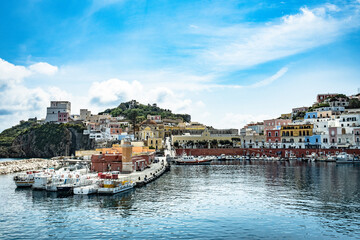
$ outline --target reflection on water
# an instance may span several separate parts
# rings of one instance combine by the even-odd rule
[[[173,166],[171,172],[163,175],[160,179],[142,188],[110,196],[62,196],[55,192],[35,191],[28,189],[16,189],[12,179],[12,175],[0,176],[0,239],[14,239],[29,236],[37,236],[37,238],[132,238],[143,239],[154,238],[158,239],[181,238],[185,239],[194,238],[212,239],[227,238],[271,238],[302,239],[357,238],[360,234],[360,165],[338,165],[332,163],[274,162],[225,161],[206,166]]]

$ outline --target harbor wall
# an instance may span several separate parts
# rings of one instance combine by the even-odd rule
[[[36,170],[46,168],[55,167],[53,168],[59,167],[60,164],[59,161],[54,160],[44,159],[33,158],[33,159],[16,160],[0,162],[0,175],[2,174],[6,174],[25,171],[32,170]]]
[[[360,155],[360,149],[287,149],[281,148],[277,149],[257,148],[216,148],[214,149],[176,149],[176,155],[181,155],[185,152],[187,155],[200,156],[207,156],[211,155],[218,156],[222,154],[229,155],[251,155],[256,156],[257,154],[271,156],[276,156],[287,157],[291,153],[298,157],[304,157],[313,153],[331,154],[331,155],[338,154],[342,152],[347,152],[345,153],[351,154]]]

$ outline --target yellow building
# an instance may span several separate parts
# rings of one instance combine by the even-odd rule
[[[139,139],[146,142],[148,147],[151,147],[158,150],[159,149],[163,149],[163,145],[162,140],[165,136],[164,125],[160,124],[157,124],[155,121],[148,119],[141,124],[139,131]]]
[[[159,149],[163,149],[163,142],[162,138],[149,138],[147,141],[147,145],[149,148],[153,148],[157,150]]]
[[[289,137],[287,136],[295,137],[308,136],[312,136],[313,134],[313,124],[294,124],[290,125],[282,126],[281,127],[280,135],[283,137]]]
[[[181,145],[185,145],[190,141],[192,141],[194,143],[198,143],[204,141],[210,142],[213,140],[217,140],[218,142],[222,140],[222,141],[226,141],[227,140],[232,141],[232,137],[233,138],[239,137],[237,135],[229,134],[211,134],[207,128],[205,128],[201,135],[192,135],[188,134],[180,135],[173,135],[172,137],[172,141],[173,143],[178,142],[180,146]]]

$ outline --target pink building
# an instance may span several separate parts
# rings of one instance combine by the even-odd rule
[[[63,123],[67,123],[69,120],[69,113],[65,112],[59,112],[58,115],[58,121],[56,122]]]
[[[339,128],[335,127],[330,127],[328,128],[329,130],[329,141],[330,145],[336,145],[337,143],[337,132],[338,130],[337,129]]]
[[[268,130],[271,130],[280,129],[282,125],[283,126],[287,125],[293,121],[290,119],[271,119],[269,120],[264,120],[264,130],[265,134],[266,134]]]

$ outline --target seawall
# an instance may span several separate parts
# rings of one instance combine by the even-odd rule
[[[187,155],[200,156],[207,156],[211,155],[218,156],[222,154],[229,155],[243,155],[241,156],[251,155],[256,156],[257,154],[261,155],[286,157],[287,155],[291,153],[298,157],[303,157],[312,154],[313,152],[317,153],[321,152],[324,154],[329,154],[333,155],[342,152],[346,152],[350,154],[360,155],[360,149],[301,149],[287,149],[281,148],[277,149],[257,148],[217,148],[213,149],[176,149],[176,155],[181,155],[185,152]]]
[[[17,160],[1,162],[0,163],[0,174],[6,174],[25,171],[32,170],[38,170],[38,169],[54,167],[55,168],[59,166],[59,162],[55,160],[42,159],[38,158],[31,158],[33,159]]]

